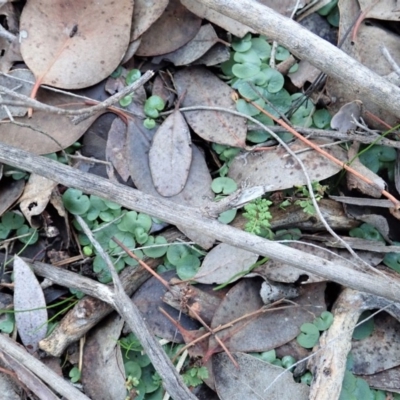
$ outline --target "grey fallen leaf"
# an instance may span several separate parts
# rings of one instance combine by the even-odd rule
[[[188,126],[182,114],[179,110],[175,110],[162,124],[158,129],[153,138],[149,153],[149,165],[154,185],[159,194],[165,197],[171,197],[180,193],[183,189],[187,181],[192,160],[192,153],[190,133]]]
[[[264,303],[265,304],[269,304],[281,299],[286,298],[284,299],[289,299],[297,297],[299,295],[299,291],[293,286],[266,280],[262,283],[260,291],[260,295]]]
[[[354,120],[358,121],[361,115],[362,107],[362,101],[356,100],[351,102],[347,103],[341,107],[339,111],[332,117],[331,124],[331,128],[337,130],[341,132],[346,132],[349,130],[355,129],[356,127]]]
[[[48,317],[46,307],[46,303],[42,289],[29,265],[19,257],[15,255],[14,264],[14,302],[15,318],[18,332],[22,342],[27,349],[33,353],[38,349],[38,342],[46,337],[47,329],[47,325]]]
[[[222,243],[211,250],[206,256],[199,270],[193,278],[196,282],[207,284],[215,283],[220,284],[228,282],[233,282],[237,280],[257,261],[258,257],[257,255],[248,251]]]
[[[243,353],[232,353],[239,366],[238,370],[229,358],[226,353],[221,353],[213,356],[212,367],[215,379],[216,390],[221,400],[263,399],[274,400],[308,400],[309,388],[307,385],[294,382],[292,373],[284,373],[284,368],[279,367],[256,358],[256,357]]]

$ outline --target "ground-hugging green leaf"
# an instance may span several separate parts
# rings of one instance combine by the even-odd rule
[[[153,138],[149,153],[149,164],[152,177],[155,188],[162,196],[167,197],[175,196],[182,191],[185,186],[188,176],[192,160],[192,153],[191,140],[189,128],[180,110],[176,110],[161,124]]]
[[[201,67],[190,67],[179,71],[174,75],[175,82],[179,96],[183,96],[182,107],[198,106],[221,107],[236,111],[235,103],[232,98],[233,90],[226,84],[213,74],[206,69]],[[199,136],[208,141],[243,148],[245,144],[247,130],[246,127],[246,119],[219,111],[209,111],[199,110],[197,111],[184,112],[185,118],[190,126]]]
[[[75,89],[91,86],[110,75],[116,68],[120,62],[129,44],[133,5],[133,0],[120,0],[117,5],[113,0],[96,1],[64,0],[30,0],[24,7],[21,15],[20,26],[21,51],[24,61],[33,72],[36,78],[42,83],[67,89]]]
[[[14,306],[16,323],[19,335],[24,346],[28,348],[30,352],[35,352],[38,348],[38,342],[46,337],[47,329],[47,317],[46,303],[42,289],[30,267],[27,263],[17,256],[15,256],[14,263]]]

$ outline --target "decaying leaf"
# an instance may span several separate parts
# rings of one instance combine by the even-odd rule
[[[262,399],[281,400],[307,400],[309,393],[309,387],[305,384],[294,382],[292,374],[288,373],[284,374],[284,368],[260,360],[253,356],[242,353],[236,353],[232,355],[239,365],[239,369],[237,369],[229,358],[227,354],[223,353],[214,356],[212,361],[216,390],[221,400]],[[265,391],[270,384],[272,386]]]
[[[112,163],[114,167],[121,177],[125,182],[129,179],[130,173],[128,168],[128,164],[126,158],[126,132],[127,128],[125,123],[119,118],[115,118],[111,125],[108,135],[106,149],[106,159]]]
[[[55,182],[36,174],[31,174],[28,181],[23,194],[20,200],[20,208],[25,217],[32,227],[32,217],[39,215],[43,212],[47,205],[49,201],[54,188],[57,186],[57,182]]]
[[[154,185],[157,191],[164,197],[171,197],[176,195],[182,191],[186,183],[188,176],[192,160],[192,153],[190,133],[186,122],[183,116],[179,110],[175,110],[162,124],[157,130],[154,136],[149,153],[149,165]]]
[[[47,329],[47,316],[46,303],[42,289],[34,274],[28,264],[19,257],[15,255],[14,262],[14,300],[15,318],[18,331],[21,340],[27,349],[31,352],[35,352],[38,348],[38,342],[46,337]]]
[[[163,13],[142,36],[141,44],[136,53],[138,56],[154,56],[172,52],[184,45],[196,35],[201,25],[201,19],[192,13],[177,0],[169,0],[168,5]]]
[[[162,55],[153,59],[153,63],[158,63],[162,60],[166,60],[172,62],[176,66],[188,65],[194,62],[204,55],[213,45],[217,43],[219,39],[214,29],[211,24],[207,24],[202,26],[194,38],[189,42],[185,45],[175,51],[174,52]]]
[[[198,272],[193,278],[196,282],[209,284],[214,283],[221,284],[227,282],[233,282],[240,278],[244,272],[250,268],[257,260],[258,256],[255,254],[248,251],[237,248],[227,244],[221,243],[211,250],[206,256]]]
[[[170,0],[135,0],[134,4],[134,8],[132,25],[132,29],[130,41],[132,42],[139,38],[144,32],[148,30],[151,25],[161,16],[168,4]]]
[[[261,153],[249,153],[245,161],[240,155],[234,159],[229,170],[229,176],[239,184],[246,183],[251,186],[264,185],[271,185],[274,191],[287,189],[296,186],[301,186],[306,184],[305,174],[295,159],[287,155],[286,151],[282,146],[273,151],[268,151]],[[328,178],[341,170],[341,167],[335,164],[318,153],[314,150],[309,150],[297,154],[305,166],[311,181],[319,181]],[[346,152],[336,145],[324,149],[342,161],[347,161]],[[292,151],[297,152],[302,149],[309,148],[302,142],[297,140],[289,145]],[[320,145],[330,143],[329,140],[319,139],[313,142]]]
[[[126,398],[125,375],[121,350],[117,340],[121,333],[124,322],[122,318],[115,314],[111,314],[103,323],[90,333],[89,337],[85,344],[83,355],[82,376],[82,381],[86,394],[93,399],[109,399],[122,400]]]
[[[0,185],[0,216],[2,216],[18,199],[21,195],[24,189],[25,185],[25,180],[12,180],[6,182],[2,181]],[[1,166],[0,169],[1,171]]]
[[[9,122],[0,124],[0,141],[5,143],[39,155],[57,152],[71,145],[81,137],[102,112],[97,113],[78,124],[74,124],[71,120],[69,116],[61,115],[57,115],[42,111],[36,111],[31,118],[15,118],[16,121],[25,125],[21,126]],[[71,96],[40,89],[38,93],[37,99],[42,102],[56,106],[73,102]],[[68,109],[75,109],[84,107],[82,103],[78,103],[77,105]]]
[[[331,124],[331,128],[337,130],[341,132],[346,132],[349,130],[354,130],[356,127],[355,121],[358,121],[361,115],[362,107],[362,102],[356,99],[355,101],[347,103],[341,107],[339,111],[332,117]]]
[[[24,7],[21,15],[20,26],[21,50],[24,61],[33,72],[39,82],[66,89],[81,88],[93,85],[111,74],[119,64],[128,46],[130,37],[130,28],[133,10],[133,0],[121,0],[117,2],[110,0],[99,1],[61,0],[30,0]]]
[[[230,87],[206,69],[202,67],[191,67],[181,70],[176,73],[174,77],[179,97],[183,96],[182,107],[198,106],[221,107],[235,111],[236,107],[235,103],[231,98],[233,91]],[[196,111],[184,112],[185,118],[193,130],[205,140],[236,147],[245,147],[245,143],[247,131],[246,119],[220,111],[209,111],[200,110]]]

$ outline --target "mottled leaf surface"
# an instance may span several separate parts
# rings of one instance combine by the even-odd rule
[[[149,165],[154,185],[157,191],[164,197],[171,197],[176,195],[182,191],[186,183],[188,176],[192,160],[192,153],[190,133],[186,122],[181,112],[177,109],[167,118],[157,130],[154,136],[149,153]]]
[[[205,68],[201,67],[191,67],[178,71],[174,76],[177,89],[179,96],[183,96],[182,107],[198,106],[221,107],[236,111],[236,107],[235,103],[231,97],[234,91],[226,84]],[[205,140],[236,147],[245,147],[245,143],[247,131],[245,119],[222,111],[209,111],[199,110],[197,111],[188,111],[184,113],[186,120],[194,131]]]
[[[133,0],[120,0],[116,3],[112,0],[104,0],[100,2],[92,0],[83,1],[79,0],[29,0],[23,8],[20,23],[21,53],[25,62],[38,80],[45,84],[66,89],[76,89],[93,85],[111,74],[119,64],[129,44],[133,7]]]
[[[31,352],[35,352],[38,348],[38,342],[46,337],[47,329],[47,314],[45,298],[41,287],[34,274],[28,264],[19,257],[15,255],[14,264],[14,306],[16,323],[19,335],[23,344]]]
[[[216,283],[234,282],[242,276],[242,273],[248,269],[257,261],[258,257],[257,255],[248,251],[223,243],[221,243],[208,252],[199,270],[193,279],[198,282],[207,284]]]

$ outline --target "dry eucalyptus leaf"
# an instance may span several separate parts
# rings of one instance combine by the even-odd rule
[[[230,56],[230,52],[227,46],[221,43],[217,43],[200,58],[193,62],[193,65],[200,65],[213,66],[224,62],[229,60]]]
[[[307,400],[310,388],[305,384],[295,382],[291,373],[284,373],[284,368],[276,366],[244,353],[234,353],[233,356],[239,365],[238,370],[225,352],[213,356],[212,363],[212,367],[214,374],[216,390],[221,400],[261,399],[278,400]],[[271,384],[271,387],[266,391],[264,390]]]
[[[118,173],[125,182],[129,179],[130,174],[126,154],[126,133],[127,127],[125,123],[119,118],[115,118],[111,125],[108,135],[107,139],[106,152],[106,160],[111,162]]]
[[[227,282],[233,282],[241,278],[242,274],[248,270],[258,259],[257,255],[248,251],[223,243],[221,243],[211,250],[206,256],[202,263],[201,267],[192,279],[200,283],[210,284],[214,283],[221,284]]]
[[[207,52],[219,39],[214,29],[211,24],[207,24],[202,26],[194,38],[189,42],[185,45],[171,53],[165,54],[155,58],[152,61],[155,63],[160,63],[163,59],[172,62],[175,66],[179,66],[191,64],[197,60]]]
[[[261,312],[243,320],[220,332],[217,335],[230,351],[259,352],[267,351],[282,345],[292,340],[300,333],[300,326],[306,322],[312,322],[316,315],[320,315],[326,308],[324,297],[326,283],[317,283],[309,284],[299,288],[300,295],[294,300],[299,307],[289,307],[285,309],[271,310],[266,313]],[[264,305],[260,295],[262,280],[258,278],[241,279],[228,293],[217,308],[211,324],[212,329],[228,323],[239,318],[262,309]],[[214,337],[210,337],[209,344],[209,354],[222,351]]]
[[[238,37],[243,37],[249,32],[255,33],[255,31],[249,27],[216,11],[215,11],[208,7],[195,0],[181,0],[181,3],[189,10],[198,16],[198,17],[203,18],[226,30],[234,35]]]
[[[176,195],[182,191],[186,183],[188,176],[192,160],[192,153],[190,133],[186,122],[182,114],[179,110],[175,110],[172,114],[168,116],[162,124],[157,130],[153,138],[149,153],[149,165],[154,185],[157,191],[164,197],[171,197]]]
[[[239,155],[233,161],[229,170],[229,176],[239,184],[245,183],[250,186],[265,185],[272,185],[274,191],[287,189],[296,186],[301,186],[306,184],[304,172],[292,156],[287,156],[286,150],[282,147],[278,147],[275,151],[266,151],[262,153],[251,153],[247,155],[246,160]],[[339,172],[342,168],[307,146],[302,142],[297,140],[289,145],[292,151],[297,152],[304,149],[310,149],[296,154],[302,161],[305,166],[311,181],[320,181],[329,177]],[[336,145],[323,149],[343,162],[347,161],[346,152],[338,146]],[[314,143],[320,145],[332,142],[324,139],[313,140]]]
[[[232,98],[233,90],[226,84],[205,68],[201,67],[190,67],[176,72],[174,78],[179,97],[184,96],[182,102],[182,107],[200,106],[221,107],[236,111],[236,105]],[[185,117],[190,126],[199,136],[208,141],[238,147],[244,148],[247,133],[246,120],[240,117],[220,111],[211,111],[200,110],[196,111],[188,111],[184,112]]]
[[[123,366],[123,360],[120,347],[117,340],[120,337],[124,322],[124,320],[114,313],[113,313],[95,329],[91,331],[85,345],[85,350],[83,353],[82,376],[82,383],[86,394],[93,399],[103,399],[124,400],[126,397],[126,388],[125,383],[126,379]]]
[[[132,42],[139,38],[144,32],[148,30],[151,26],[163,13],[169,2],[169,0],[135,0],[134,4],[134,8],[132,25],[131,36],[130,41]]]
[[[12,71],[5,75],[0,74],[0,85],[13,90],[19,94],[29,96],[31,92],[34,82],[34,77],[31,71],[27,69],[16,69]],[[27,107],[11,106],[7,106],[10,113],[13,117],[22,117],[26,115],[27,111]],[[7,119],[9,118],[8,114],[3,106],[0,110],[0,120]],[[5,94],[2,94],[2,100],[15,100],[15,98]]]
[[[105,78],[113,72],[119,64],[128,46],[130,38],[130,28],[133,10],[133,0],[121,0],[117,3],[112,0],[104,0],[100,2],[92,0],[83,1],[77,0],[30,0],[24,7],[21,15],[20,26],[21,50],[24,61],[33,72],[40,83],[67,89],[75,89],[91,86]]]
[[[78,124],[74,124],[69,116],[61,115],[57,115],[42,111],[34,111],[32,118],[15,118],[16,122],[25,124],[25,126],[19,126],[10,122],[0,124],[0,142],[8,144],[39,155],[52,153],[68,147],[77,141],[86,131],[90,126],[103,112],[100,112],[86,119]],[[44,103],[56,106],[77,101],[70,96],[41,89],[38,93],[37,99]],[[78,109],[84,107],[82,103],[68,109]]]
[[[22,196],[20,199],[20,208],[25,217],[32,227],[32,217],[39,215],[43,212],[47,205],[49,201],[54,188],[56,187],[58,183],[50,180],[39,175],[35,174],[31,174]]]
[[[133,182],[137,188],[145,193],[158,197],[160,196],[153,184],[149,165],[148,154],[151,142],[157,128],[150,130],[144,128],[142,121],[136,120],[129,120],[127,134],[127,156],[129,160],[129,168]],[[202,207],[214,199],[214,194],[211,189],[211,183],[212,179],[203,155],[196,146],[192,146],[192,162],[185,188],[177,195],[168,199],[178,204],[187,205],[193,207]],[[194,230],[185,229],[178,227],[183,233],[202,247],[208,249],[212,247],[215,240],[207,236],[202,232]]]
[[[201,24],[201,19],[191,12],[181,4],[179,0],[169,0],[169,3],[161,17],[155,21],[147,31],[141,37],[142,40],[136,54],[140,56],[154,56],[169,53],[183,46],[195,36],[200,28]]]
[[[40,340],[44,339],[47,333],[47,321],[48,319],[46,307],[46,303],[42,289],[29,265],[19,257],[15,255],[14,260],[14,306],[16,323],[19,335],[24,346],[32,353],[38,349],[38,344]]]
[[[18,200],[22,193],[25,186],[25,182],[22,178],[21,180],[15,180],[5,181],[1,182],[0,187],[0,217]],[[1,175],[2,166],[0,166],[0,177]]]
[[[368,11],[365,18],[371,19],[377,19],[389,21],[394,21],[398,22],[400,18],[400,9],[397,3],[396,7],[396,1],[392,1],[386,2],[386,1],[366,0],[359,0],[360,7],[362,12]]]
[[[330,124],[332,129],[337,130],[341,132],[346,132],[349,130],[353,130],[357,127],[353,121],[358,121],[361,115],[362,107],[362,102],[358,100],[353,101],[342,106],[338,112],[333,116]]]

